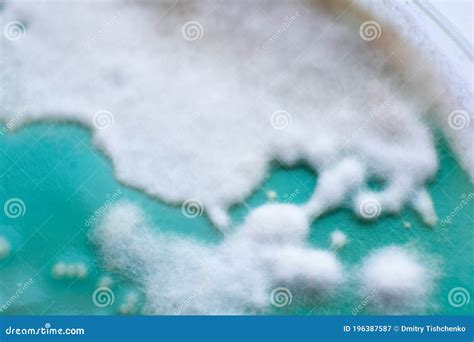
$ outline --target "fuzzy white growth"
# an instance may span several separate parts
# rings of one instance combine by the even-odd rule
[[[299,291],[311,291],[325,294],[343,281],[343,268],[332,253],[309,248],[305,243],[308,227],[307,218],[303,210],[295,206],[277,205],[268,205],[258,208],[250,214],[245,223],[218,245],[209,245],[156,232],[146,220],[139,208],[129,203],[119,203],[109,209],[101,225],[94,230],[93,237],[109,267],[127,274],[142,285],[146,298],[145,312],[174,314],[205,313],[235,314],[266,311],[270,306],[269,295],[271,290],[284,284],[295,294]],[[124,305],[122,313],[129,313],[130,305]]]
[[[433,270],[429,270],[427,266],[421,262],[420,257],[404,248],[397,246],[390,246],[376,250],[365,260],[361,269],[362,293],[364,297],[370,296],[377,309],[386,312],[391,312],[407,313],[413,310],[421,310],[425,307],[427,298],[433,286]]]
[[[11,250],[10,244],[6,238],[0,237],[0,259],[6,258],[10,254],[10,250]]]
[[[437,222],[438,219],[434,207],[433,202],[427,191],[423,189],[416,192],[412,201],[413,206],[423,219],[424,223],[430,226],[434,226]]]
[[[306,290],[314,290],[318,292],[332,290],[343,281],[343,270],[342,266],[333,253],[326,251],[297,248],[290,246],[275,250],[272,258],[274,270],[274,277],[277,282],[291,288],[300,287]]]
[[[281,245],[286,244],[298,244],[305,240],[309,231],[309,225],[308,218],[305,213],[300,207],[292,205],[274,204],[269,204],[258,208],[251,212],[247,217],[244,224],[237,233],[238,236],[258,242],[263,243],[276,243]]]
[[[346,158],[337,163],[336,165],[323,171],[320,176],[317,187],[314,194],[305,207],[305,209],[309,215],[315,217],[328,210],[338,206],[346,198],[349,191],[359,187],[364,182],[364,167],[357,159],[351,158]]]
[[[4,87],[0,116],[13,128],[27,121],[49,118],[82,122],[93,130],[94,143],[111,158],[118,179],[170,203],[179,204],[191,198],[199,200],[212,222],[219,227],[229,226],[228,207],[248,197],[264,178],[270,162],[275,159],[288,164],[303,160],[320,175],[317,188],[304,210],[313,218],[346,202],[356,202],[354,197],[370,176],[378,176],[393,185],[377,196],[382,212],[399,210],[437,170],[437,161],[430,132],[419,116],[426,106],[406,97],[401,90],[405,83],[380,71],[385,57],[370,49],[353,27],[346,26],[347,20],[337,20],[315,5],[303,10],[297,1],[276,1],[269,6],[265,1],[231,2],[218,11],[208,1],[172,6],[162,1],[153,3],[116,1],[96,5],[89,2],[60,3],[46,0],[37,6],[28,6],[21,2],[8,1],[0,13],[4,23],[25,16],[29,22],[26,34],[16,42],[6,41],[2,49],[0,82]],[[194,21],[203,26],[202,37],[191,44],[175,29],[183,26],[191,14]],[[281,27],[283,17],[293,18],[290,27],[274,41],[275,28]],[[323,32],[317,44],[307,47],[315,32]],[[341,60],[341,46],[351,53]],[[156,17],[161,17],[160,25],[155,25]]]
[[[221,207],[217,205],[213,205],[215,206],[209,206],[207,211],[209,218],[214,224],[217,228],[223,229],[227,227],[230,223],[230,219],[228,214],[226,210]]]
[[[471,181],[474,182],[474,150],[472,144],[472,138],[474,134],[474,80],[472,76],[474,72],[474,65],[472,61],[472,39],[464,41],[463,32],[472,32],[472,21],[453,22],[454,26],[448,22],[456,18],[457,11],[447,11],[449,20],[436,10],[437,5],[433,5],[419,1],[407,1],[403,2],[393,1],[358,1],[358,5],[369,10],[371,14],[375,16],[379,22],[393,26],[392,30],[398,34],[398,39],[384,40],[384,49],[390,52],[397,48],[397,55],[396,60],[410,60],[410,63],[401,63],[395,62],[413,85],[411,89],[429,102],[433,101],[437,111],[433,113],[448,139],[452,148],[459,158],[461,164],[471,176]],[[417,47],[414,54],[399,48],[401,41],[405,47]],[[465,12],[470,13],[471,9],[470,4],[466,3]],[[457,32],[455,26],[460,25],[465,28]],[[419,65],[430,66],[420,70]]]
[[[331,241],[331,247],[335,249],[340,249],[344,247],[348,242],[347,236],[341,231],[339,230],[335,230],[331,235],[330,237]]]

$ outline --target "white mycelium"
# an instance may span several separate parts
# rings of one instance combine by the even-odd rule
[[[370,304],[378,310],[383,312],[406,313],[411,310],[417,312],[424,309],[427,304],[426,301],[433,287],[433,279],[436,272],[434,268],[421,261],[421,257],[417,254],[402,247],[396,246],[388,246],[372,252],[364,262],[360,271],[360,275],[362,283],[362,294],[370,299]]]
[[[296,206],[282,205],[268,205],[255,209],[236,233],[231,234],[219,245],[210,245],[157,232],[147,221],[138,207],[129,203],[120,203],[109,209],[103,221],[93,232],[92,237],[110,268],[124,273],[139,283],[146,296],[145,313],[185,314],[232,314],[265,312],[271,307],[270,294],[273,288],[284,286],[297,297],[304,293],[329,294],[344,280],[342,266],[331,252],[311,248],[305,241],[309,227],[303,211]]]
[[[0,80],[3,86],[0,114],[12,128],[31,120],[46,119],[75,120],[93,129],[95,145],[111,157],[118,179],[173,204],[178,204],[192,198],[200,201],[216,226],[228,226],[227,209],[245,198],[264,180],[270,162],[275,159],[289,166],[302,160],[321,175],[313,196],[305,208],[313,218],[340,205],[351,205],[357,213],[360,195],[372,195],[381,205],[380,211],[396,211],[424,191],[424,183],[437,171],[437,160],[430,132],[420,118],[427,105],[407,95],[402,81],[385,70],[384,57],[359,36],[359,29],[348,24],[349,16],[336,19],[321,6],[290,1],[240,3],[231,1],[216,5],[211,2],[129,2],[119,1],[92,3],[44,1],[28,5],[7,1],[1,17],[4,22],[16,20],[25,22],[25,34],[18,40],[7,40],[3,43]],[[376,194],[366,188],[366,181],[373,177],[384,180],[387,188]],[[425,204],[416,206],[429,221],[433,221],[429,197],[423,195]]]

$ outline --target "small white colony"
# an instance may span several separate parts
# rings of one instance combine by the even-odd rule
[[[3,259],[9,256],[11,248],[10,245],[10,244],[6,238],[2,237],[0,237],[0,259]]]
[[[81,279],[86,277],[88,272],[88,268],[87,268],[86,264],[82,263],[79,263],[75,265],[75,275],[76,277]]]
[[[273,190],[270,190],[266,192],[267,199],[270,201],[274,201],[276,200],[278,196],[277,192]]]
[[[114,281],[113,280],[111,276],[105,275],[100,278],[97,283],[97,287],[106,287],[110,288],[113,284]]]
[[[404,313],[408,313],[414,310],[422,310],[426,305],[426,300],[433,286],[433,277],[434,271],[422,262],[418,254],[400,246],[390,246],[378,249],[371,253],[364,262],[361,269],[362,294],[376,309],[385,312]]]
[[[67,266],[65,263],[59,262],[53,265],[52,274],[54,278],[64,278],[67,273]]]
[[[348,240],[347,236],[343,232],[339,230],[335,230],[331,235],[330,237],[331,241],[331,247],[335,249],[340,249],[344,247],[348,242]]]
[[[124,315],[133,314],[137,312],[138,297],[137,293],[133,292],[129,292],[131,293],[128,293],[124,301],[120,306],[119,310],[120,314]]]
[[[82,279],[86,277],[88,272],[87,264],[81,262],[77,263],[69,263],[59,262],[54,264],[52,269],[52,273],[53,277],[57,279],[61,279],[65,278],[70,279],[76,278],[77,279]]]

